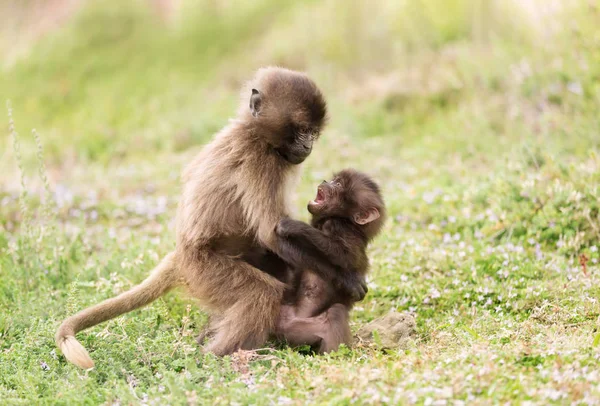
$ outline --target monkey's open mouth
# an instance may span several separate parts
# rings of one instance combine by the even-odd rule
[[[320,204],[324,202],[326,198],[324,191],[320,188],[317,189],[317,194],[314,200],[313,199],[314,204]]]

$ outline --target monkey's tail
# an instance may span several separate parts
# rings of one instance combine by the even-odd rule
[[[140,284],[114,298],[108,299],[98,304],[83,310],[63,321],[56,333],[55,340],[57,345],[68,361],[84,369],[92,368],[94,364],[86,349],[75,338],[76,333],[93,326],[149,304],[178,284],[174,260],[175,254],[172,252],[166,256],[156,268],[152,271],[151,275]]]

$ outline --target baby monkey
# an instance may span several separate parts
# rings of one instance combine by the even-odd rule
[[[349,311],[355,302],[363,299],[367,291],[365,278],[369,265],[366,249],[369,242],[378,234],[385,220],[385,206],[378,185],[367,175],[352,169],[345,169],[334,176],[333,181],[324,181],[318,186],[316,198],[308,203],[308,211],[312,214],[311,225],[287,218],[281,219],[276,228],[281,258],[292,267],[285,277],[288,287],[280,312],[276,335],[293,345],[310,345],[321,353],[335,350],[343,343],[349,346],[352,338],[349,326]]]

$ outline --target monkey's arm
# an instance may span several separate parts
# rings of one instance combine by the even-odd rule
[[[343,268],[330,262],[330,257],[327,257],[325,252],[310,244],[306,244],[302,241],[295,240],[290,237],[284,237],[277,234],[278,244],[278,249],[277,254],[285,261],[290,264],[295,268],[300,270],[309,269],[334,286],[342,291],[354,301],[359,301],[364,298],[368,290],[365,279],[358,273],[349,268]]]
[[[320,252],[309,246],[305,246],[289,238],[285,237],[277,236],[277,240],[278,246],[277,255],[287,263],[299,270],[311,269],[325,280],[330,282],[334,279],[336,274],[342,271],[333,264]]]
[[[241,259],[258,269],[271,275],[284,282],[288,282],[287,273],[287,265],[284,260],[271,251],[263,249],[254,248],[243,254]]]
[[[297,242],[300,245],[308,247],[312,250],[317,252],[322,256],[326,258],[334,265],[342,268],[345,270],[349,270],[353,268],[352,255],[348,251],[345,245],[340,242],[333,239],[314,227],[306,223],[288,218],[283,218],[278,224],[276,230],[277,236],[281,238],[287,238]]]

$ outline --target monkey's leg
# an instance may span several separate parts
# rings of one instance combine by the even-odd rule
[[[294,309],[296,317],[303,318],[315,317],[329,309],[336,299],[336,292],[332,285],[324,280],[318,275],[310,271],[304,271],[301,276],[299,286],[296,294],[297,298]]]
[[[256,349],[265,343],[270,332],[274,330],[279,311],[285,285],[272,276],[255,268],[244,261],[214,252],[205,251],[196,253],[193,261],[187,261],[187,283],[190,293],[206,304],[221,317],[214,325],[216,334],[207,345],[207,350],[218,355],[226,355],[241,349]]]
[[[351,345],[352,340],[352,336],[349,325],[349,311],[347,307],[341,304],[334,304],[325,312],[329,323],[324,335],[319,349],[319,353],[325,353],[337,350],[341,344]]]
[[[293,306],[282,306],[281,317],[278,324],[277,331],[277,336],[293,346],[306,345],[315,346],[320,345],[327,321],[325,313],[315,317],[296,317]]]
[[[333,304],[329,309],[317,316],[313,317],[296,317],[287,315],[281,319],[279,327],[280,333],[289,344],[294,345],[304,345],[319,346],[318,351],[320,353],[328,352],[337,350],[342,343],[349,345],[351,341],[351,334],[348,322],[348,310],[343,304]]]

